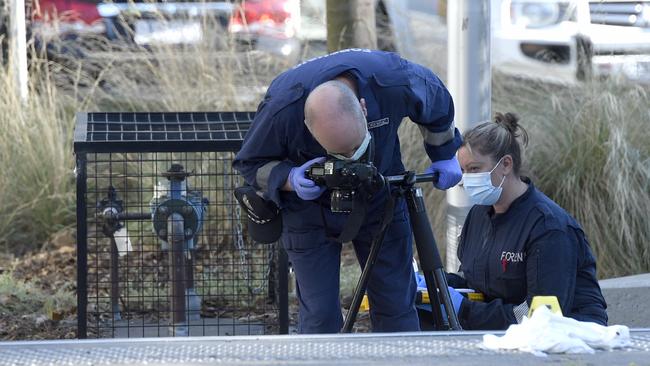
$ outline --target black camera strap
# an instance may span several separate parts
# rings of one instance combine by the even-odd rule
[[[365,192],[362,191],[358,194],[354,195],[353,207],[354,207],[347,220],[341,232],[338,236],[330,236],[328,233],[328,239],[338,242],[343,243],[351,241],[356,237],[366,217],[368,201]],[[324,209],[321,205],[321,216],[327,233],[329,231],[327,227],[326,220],[324,213]]]
[[[367,214],[369,198],[363,188],[355,197],[354,204],[354,208],[347,220],[341,232],[338,236],[332,236],[328,234],[328,239],[343,243],[352,241],[357,236],[360,229],[363,224]],[[389,190],[386,204],[384,210],[384,216],[381,222],[379,232],[384,232],[392,220],[392,216],[394,211],[396,197],[392,197],[387,184],[384,186]],[[321,205],[321,214],[326,233],[329,232],[326,219],[324,213],[324,209]]]

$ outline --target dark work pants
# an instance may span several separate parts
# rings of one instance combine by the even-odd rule
[[[299,305],[299,333],[335,333],[341,330],[343,323],[339,298],[341,244],[327,238],[323,228],[304,232],[284,232],[283,242],[296,276]],[[419,330],[419,323],[414,303],[416,288],[412,263],[412,245],[411,232],[405,206],[402,204],[397,207],[393,220],[386,233],[384,242],[370,276],[367,291],[370,302],[370,313],[373,331],[378,332],[413,331]],[[376,235],[377,225],[363,228],[353,243],[360,265],[364,266],[370,250],[372,235]],[[336,227],[341,228],[345,217],[327,212],[326,218],[328,228]],[[321,213],[313,210],[304,214],[317,215]]]

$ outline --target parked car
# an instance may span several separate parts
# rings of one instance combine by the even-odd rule
[[[605,77],[613,75],[621,75],[635,81],[650,82],[650,0],[491,0],[492,65],[496,68],[508,73],[526,76],[540,76],[557,81],[570,82],[596,77]],[[411,21],[416,13],[438,18],[436,22],[441,27],[445,27],[446,8],[444,0],[377,0],[377,6],[384,18],[388,20],[386,29],[379,33],[390,32],[394,43],[392,48],[406,55],[411,54],[413,49],[427,46],[416,42],[415,34],[420,31],[414,27]],[[303,0],[313,7],[321,7],[321,14],[325,8],[325,0]],[[320,36],[325,39],[323,20]]]
[[[35,0],[32,12],[31,31],[39,44],[47,45],[50,51],[81,56],[84,52],[103,47],[109,50],[138,49],[160,46],[182,47],[205,42],[213,42],[223,48],[231,42],[288,57],[298,53],[295,27],[300,17],[298,0],[246,0],[236,1],[214,0],[179,1],[105,0]],[[61,44],[67,40],[74,40],[61,49]]]
[[[494,65],[509,71],[528,74],[551,75],[564,80],[579,80],[591,77],[604,77],[616,74],[624,76],[632,80],[646,82],[650,81],[650,0],[628,1],[600,0],[502,0],[492,2],[492,52]]]
[[[301,21],[300,0],[247,0],[240,3],[233,11],[228,27],[229,33],[233,35],[240,45],[248,45],[257,50],[266,51],[284,56],[292,62],[297,61],[300,55],[301,43],[299,39]]]

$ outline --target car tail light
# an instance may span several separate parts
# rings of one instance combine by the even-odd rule
[[[255,33],[289,38],[295,36],[297,26],[299,25],[299,4],[298,0],[243,0],[235,9],[229,23],[229,29],[231,33]]]
[[[34,25],[42,31],[49,33],[54,33],[60,35],[70,33],[101,33],[105,31],[105,26],[97,8],[97,3],[93,1],[73,0],[37,0],[34,7],[33,16]]]

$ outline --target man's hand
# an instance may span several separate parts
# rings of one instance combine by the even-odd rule
[[[425,170],[424,174],[434,173],[438,172],[438,181],[434,183],[435,187],[441,190],[445,190],[454,186],[462,179],[462,172],[457,158],[455,156],[448,160],[443,160],[434,162]]]
[[[461,306],[461,304],[464,298],[464,296],[457,291],[452,287],[448,285],[448,289],[455,313],[458,314]]]
[[[324,157],[320,157],[308,161],[301,166],[292,168],[290,172],[287,180],[291,185],[292,188],[301,199],[306,200],[313,200],[319,197],[327,188],[316,185],[315,182],[305,177],[305,171],[315,164],[324,162],[326,158]]]

